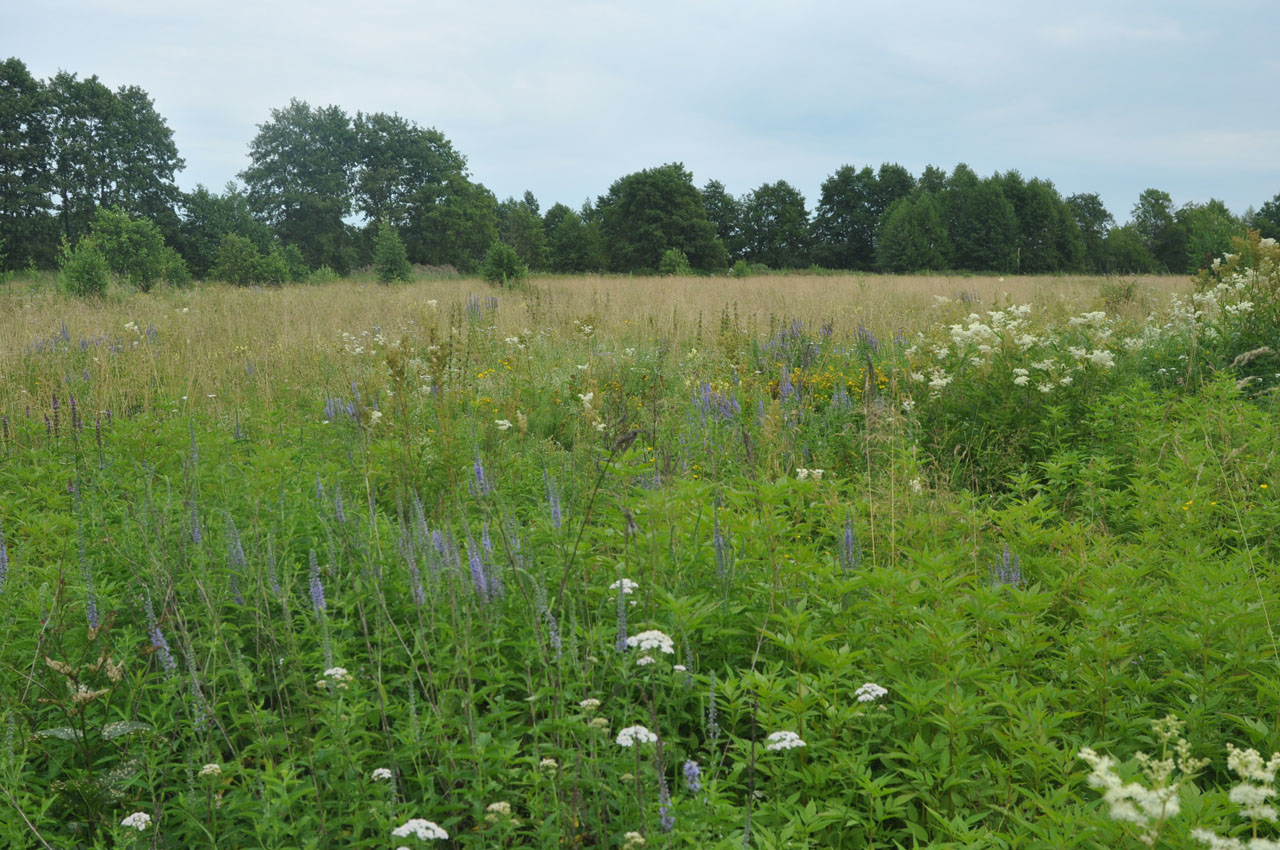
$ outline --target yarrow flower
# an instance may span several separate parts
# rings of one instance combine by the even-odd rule
[[[654,743],[658,740],[657,735],[644,726],[639,725],[624,728],[617,735],[616,742],[621,746],[626,747],[630,747],[636,744],[649,743]]]
[[[382,767],[380,767],[373,770],[370,776],[372,781],[391,781],[393,777],[392,770]]]
[[[511,817],[512,812],[510,803],[505,801],[500,801],[489,804],[486,808],[486,812],[485,819],[487,823],[494,824],[498,822],[502,819]]]
[[[134,812],[123,819],[121,825],[125,827],[135,829],[140,832],[145,831],[150,825],[152,820],[150,815],[144,812]]]
[[[632,831],[624,834],[624,841],[623,850],[634,850],[639,847],[643,846],[646,842],[644,837],[641,833]]]
[[[873,702],[888,694],[888,690],[875,683],[866,682],[855,691],[855,696],[859,702]]]
[[[198,777],[215,776],[220,776],[222,772],[221,764],[213,763],[208,763],[203,766],[198,773]]]
[[[767,742],[766,749],[770,751],[781,751],[796,748],[801,748],[806,746],[805,742],[799,737],[797,733],[789,731],[779,731],[771,733],[767,738]]]
[[[655,630],[649,630],[627,638],[626,643],[627,647],[640,649],[644,651],[657,650],[665,654],[674,654],[674,646],[672,638],[661,631]]]
[[[640,587],[637,583],[628,578],[621,578],[610,585],[609,589],[615,591],[620,590],[624,594],[631,594]]]
[[[415,836],[420,840],[445,840],[449,837],[446,831],[433,822],[428,820],[415,818],[394,829],[391,834],[396,837],[404,837]]]

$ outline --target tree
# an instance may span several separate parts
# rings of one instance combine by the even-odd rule
[[[784,180],[771,184],[764,184],[749,195],[742,204],[742,231],[746,257],[750,262],[761,263],[773,268],[795,268],[807,266],[810,262],[809,245],[809,219],[802,194]]]
[[[111,272],[128,281],[143,292],[149,291],[164,274],[168,259],[163,237],[158,227],[148,219],[134,218],[116,208],[99,207],[91,226],[91,233]]]
[[[1136,273],[1147,274],[1157,271],[1157,261],[1146,246],[1139,229],[1131,223],[1110,229],[1105,237],[1103,271],[1110,273],[1132,274]]]
[[[663,253],[670,248],[678,248],[686,254],[694,268],[710,271],[722,270],[727,267],[727,251],[715,235],[715,228],[708,219],[701,194],[694,185],[691,174],[678,162],[626,175],[612,184],[607,195],[600,198],[597,207],[602,223],[602,234],[611,269],[618,271],[655,270]]]
[[[519,201],[509,198],[498,205],[497,210],[499,239],[516,249],[525,264],[533,271],[542,271],[548,265],[546,230],[543,220],[538,213],[538,204],[531,192],[526,192],[523,199]]]
[[[60,266],[59,279],[62,286],[70,293],[81,296],[100,296],[105,292],[110,272],[105,258],[92,237],[82,238],[74,247],[69,241],[64,240],[60,256]]]
[[[251,165],[239,175],[247,187],[250,204],[272,226],[279,239],[298,246],[310,268],[326,264],[344,274],[350,267],[354,247],[343,218],[351,214],[356,153],[356,134],[346,113],[336,105],[317,109],[295,99],[284,109],[272,109],[270,121],[261,125],[250,145]]]
[[[497,202],[492,192],[481,184],[473,183],[462,174],[448,176],[443,185],[424,192],[424,197],[412,207],[409,225],[402,232],[411,261],[432,265],[451,265],[463,271],[473,271],[497,237]]]
[[[1280,239],[1280,192],[1275,197],[1265,203],[1257,210],[1252,218],[1251,226],[1258,230],[1262,238]]]
[[[579,214],[563,204],[558,203],[549,209],[544,219],[544,224],[547,234],[550,267],[554,272],[568,273],[596,271],[602,268],[605,262],[597,224],[587,221]]]
[[[1018,224],[1012,203],[1004,195],[1000,181],[994,178],[981,179],[963,162],[954,169],[943,194],[943,215],[953,250],[951,265],[955,268],[976,271],[1009,271],[1015,268]]]
[[[497,285],[514,287],[524,282],[528,274],[528,269],[514,248],[500,241],[494,241],[486,253],[482,266],[482,276],[487,282]]]
[[[357,113],[354,123],[355,163],[354,206],[372,223],[386,221],[400,229],[410,222],[412,208],[428,199],[430,192],[444,186],[448,178],[466,174],[466,160],[438,130],[421,128],[413,122],[396,115]]]
[[[848,165],[842,167],[822,184],[813,224],[814,254],[820,265],[833,268],[870,270],[876,266],[876,240],[882,216],[893,203],[914,190],[915,182],[909,171],[898,164],[883,163],[877,173],[868,166],[859,171]]]
[[[946,171],[932,165],[927,165],[918,181],[919,190],[932,194],[939,194],[946,188],[948,177]]]
[[[702,188],[702,197],[708,220],[712,223],[717,237],[725,247],[730,261],[734,261],[742,257],[745,247],[741,230],[742,224],[742,203],[728,192],[722,183],[712,179]]]
[[[48,212],[50,208],[52,141],[46,113],[46,93],[43,85],[30,74],[24,63],[14,57],[0,64],[0,271],[24,267],[30,262],[46,264],[52,261],[57,239]]]
[[[1084,247],[1074,220],[1052,183],[1035,178],[1027,183],[1015,169],[998,178],[1003,193],[1013,206],[1017,224],[1017,241],[1015,251],[1015,271],[1034,274],[1068,270],[1078,270],[1082,267]]]
[[[269,252],[274,240],[268,225],[253,215],[247,196],[232,182],[228,182],[221,195],[211,192],[201,184],[195,190],[182,196],[179,232],[176,242],[192,273],[199,278],[204,278],[214,264],[223,236],[229,233],[247,238],[261,252]]]
[[[1142,193],[1132,211],[1132,224],[1160,269],[1181,273],[1187,271],[1187,236],[1185,228],[1175,219],[1171,196],[1165,192],[1151,188]]]
[[[392,225],[385,220],[379,225],[377,239],[374,252],[374,266],[377,278],[380,283],[391,283],[397,281],[406,281],[410,279],[412,270],[407,258],[406,250],[403,242]]]
[[[951,247],[942,215],[942,207],[936,195],[925,192],[917,192],[894,203],[884,215],[877,245],[877,258],[880,269],[887,272],[901,273],[925,270],[935,271],[947,268]]]
[[[122,87],[114,94],[94,76],[80,81],[75,75],[60,71],[48,84],[53,171],[53,194],[59,199],[58,208],[64,236],[73,241],[85,232],[98,206],[114,206],[130,214],[146,216],[155,220],[164,217],[167,224],[177,225],[171,209],[179,195],[173,175],[184,166],[167,125],[157,113],[149,96],[137,86]]]
[[[1099,195],[1095,193],[1073,194],[1066,200],[1066,204],[1080,234],[1084,250],[1084,263],[1086,270],[1096,273],[1107,271],[1106,242],[1107,233],[1116,225],[1114,219],[1105,207]]]
[[[1212,198],[1207,204],[1186,204],[1175,214],[1175,220],[1185,234],[1186,254],[1185,271],[1191,273],[1210,266],[1214,259],[1231,250],[1233,237],[1244,237],[1246,229],[1243,224],[1230,212],[1222,201]]]

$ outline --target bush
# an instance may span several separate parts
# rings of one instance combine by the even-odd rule
[[[128,281],[143,292],[148,292],[165,273],[166,248],[163,237],[155,224],[149,220],[133,218],[121,211],[103,207],[99,208],[91,225],[91,233],[111,272]]]
[[[321,266],[306,276],[306,282],[313,284],[323,284],[338,280],[341,276],[331,267],[326,264]]]
[[[258,250],[248,238],[229,233],[223,236],[216,254],[214,263],[209,272],[211,278],[224,281],[239,286],[247,286],[258,280],[262,257]]]
[[[481,270],[483,279],[492,284],[513,287],[522,284],[528,276],[528,268],[523,262],[514,248],[500,241],[494,241],[484,257]]]
[[[407,281],[411,279],[411,267],[408,261],[406,249],[403,242],[394,228],[388,222],[382,222],[378,228],[374,252],[374,267],[378,282],[386,284],[398,281]]]
[[[688,276],[694,274],[690,262],[686,254],[678,248],[670,248],[665,251],[660,260],[658,269],[659,275],[672,276]]]
[[[181,287],[188,287],[192,281],[192,276],[186,261],[171,247],[165,246],[161,256],[161,266],[164,279],[172,286]]]
[[[290,281],[292,277],[290,266],[283,249],[277,245],[269,254],[259,260],[255,277],[256,282],[278,286]]]
[[[62,286],[70,293],[81,296],[100,296],[105,292],[110,272],[108,262],[93,237],[86,237],[73,247],[64,243],[61,255],[59,280]]]

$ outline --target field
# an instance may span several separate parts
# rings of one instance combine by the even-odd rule
[[[1264,811],[1278,760],[1253,766],[1237,749],[1280,750],[1277,428],[1275,330],[1273,264],[1227,268],[1219,278],[765,276],[750,278],[535,278],[516,291],[452,277],[387,287],[356,279],[271,289],[210,286],[83,300],[60,294],[51,280],[17,279],[0,289],[0,847],[226,848],[565,847],[1066,848],[1236,846],[1228,838],[1275,837]]]

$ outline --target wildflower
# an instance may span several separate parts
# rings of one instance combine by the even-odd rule
[[[579,704],[582,709],[588,713],[592,712],[601,705],[600,699],[588,698],[581,701]]]
[[[509,430],[512,426],[512,422],[506,419],[498,419],[500,420],[495,420],[495,424],[498,429],[504,431]]]
[[[585,394],[577,394],[582,404],[584,412],[589,412],[592,408],[592,401],[594,397],[594,392],[589,392]]]
[[[627,638],[626,643],[628,647],[641,649],[646,651],[655,649],[666,654],[674,654],[674,647],[672,638],[661,631],[651,630]]]
[[[540,760],[539,765],[539,770],[549,773],[554,774],[558,771],[559,765],[556,759],[547,757]]]
[[[687,667],[682,664],[677,664],[672,667],[674,672],[682,673],[687,672]]]
[[[1013,383],[1017,386],[1027,386],[1030,382],[1030,378],[1025,374],[1016,376],[1013,380]]]
[[[855,691],[855,696],[859,702],[873,702],[888,694],[888,690],[875,683],[866,682]]]
[[[682,770],[688,790],[695,793],[701,790],[700,776],[701,772],[700,768],[696,761],[692,760],[686,760],[682,766]]]
[[[636,662],[636,666],[647,666],[655,663],[655,659],[649,655],[643,655],[638,658]]]
[[[786,731],[779,731],[768,734],[766,749],[770,751],[781,751],[796,748],[800,748],[806,746],[805,742],[794,732]]]
[[[370,776],[371,781],[391,781],[393,777],[392,771],[389,768],[381,767],[373,770]]]
[[[921,479],[917,477],[910,480],[909,482],[909,486],[913,494],[919,494],[923,492],[923,485]]]
[[[344,689],[348,687],[351,677],[349,673],[345,668],[339,667],[331,667],[324,671],[324,678],[317,684],[324,685],[330,685]]]
[[[150,815],[144,812],[134,812],[123,819],[120,825],[142,832],[146,830],[150,825],[152,820]]]
[[[619,590],[624,594],[630,594],[639,588],[639,584],[627,578],[621,578],[610,585],[609,590]]]
[[[641,833],[632,831],[625,833],[624,838],[623,850],[633,850],[642,846],[646,843],[644,837]]]
[[[595,717],[588,723],[589,727],[597,729],[606,729],[609,724],[609,719],[601,717]]]
[[[368,419],[368,426],[371,428],[377,424],[382,418],[382,412],[379,410],[373,410],[369,412]]]
[[[449,837],[446,831],[433,822],[428,820],[415,818],[394,829],[391,834],[396,837],[407,837],[411,835],[415,836],[420,840],[445,840]]]
[[[327,609],[324,589],[320,573],[317,556],[314,550],[310,550],[309,554],[310,568],[310,591],[313,603],[313,609],[318,616]]]
[[[222,769],[219,763],[208,763],[203,766],[198,773],[198,777],[212,776],[216,777],[222,775]]]
[[[644,726],[639,725],[624,728],[618,734],[616,740],[619,746],[630,747],[639,743],[655,743],[657,740],[657,735]]]
[[[502,819],[511,817],[511,807],[509,802],[500,801],[489,804],[486,808],[486,812],[485,819],[487,823],[494,824],[498,822]]]

